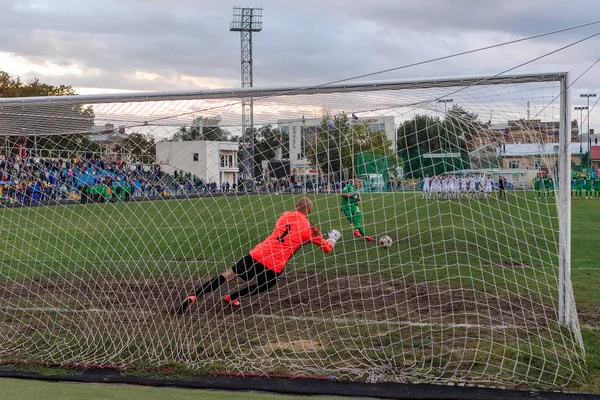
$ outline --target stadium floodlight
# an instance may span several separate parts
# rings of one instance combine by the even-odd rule
[[[447,103],[449,103],[453,102],[453,99],[441,99],[436,102],[441,103],[445,104],[444,105],[444,113],[446,116],[447,112]]]
[[[577,106],[573,109],[581,111],[580,112],[579,132],[580,152],[580,167],[584,166],[583,165],[583,149],[582,145],[583,139],[583,119],[582,114],[583,116],[583,110],[587,110],[590,108],[586,106]]]
[[[253,87],[253,55],[252,34],[262,30],[262,7],[233,6],[233,19],[230,24],[230,31],[240,32],[241,54],[241,84],[242,88],[249,87]],[[250,144],[244,148],[241,175],[241,182],[246,190],[254,190],[254,175],[255,165],[254,161],[253,106],[253,102],[251,97],[244,99],[242,103],[242,134]]]
[[[554,73],[341,83],[310,88],[300,86],[33,98],[0,99],[0,146],[4,159],[0,222],[5,232],[0,259],[0,361],[31,361],[65,364],[155,366],[174,365],[206,371],[333,377],[374,382],[425,382],[556,388],[585,380],[585,355],[571,282],[571,133],[568,73]],[[281,212],[293,210],[305,189],[314,203],[310,221],[323,230],[338,230],[333,251],[327,254],[307,248],[294,254],[271,289],[237,299],[242,305],[234,309],[222,300],[244,281],[226,280],[221,274],[271,234]],[[254,195],[237,189],[239,141],[246,128],[239,104],[250,97],[254,101],[255,158],[263,179]],[[439,102],[450,94],[465,112],[456,114],[440,129]],[[192,111],[195,117],[213,121],[202,133],[221,140],[195,140],[188,121]],[[507,199],[489,198],[501,174],[513,188]],[[537,125],[519,118],[524,97],[535,106]],[[440,134],[461,142],[457,152],[439,153]],[[187,298],[192,303],[185,315],[175,318],[169,311]],[[558,148],[548,144],[542,134],[558,126]],[[539,159],[540,165],[557,166],[535,182],[538,170],[530,167]],[[280,244],[295,234],[287,227],[270,239]],[[355,174],[364,178],[357,193],[346,185]],[[316,228],[299,238],[323,244]],[[494,109],[494,130],[484,121]],[[189,299],[198,286],[208,294]],[[327,165],[327,176],[319,180],[319,166]],[[299,176],[306,177],[306,189],[300,185]],[[501,152],[498,140],[507,141]]]

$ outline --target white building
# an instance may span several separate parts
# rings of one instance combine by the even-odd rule
[[[304,120],[304,125],[302,119],[292,120],[278,121],[278,128],[285,134],[289,134],[289,157],[291,173],[297,175],[306,171],[314,171],[310,173],[316,173],[316,171],[310,169],[310,163],[304,156],[304,149],[302,149],[302,142],[303,126],[308,128],[320,126],[323,120],[319,118],[308,118]],[[374,116],[372,117],[366,116],[364,117],[358,117],[358,121],[350,122],[359,125],[366,124],[371,132],[384,131],[392,143],[392,150],[396,151],[396,128],[393,116]],[[281,147],[276,154],[278,159],[285,159]]]
[[[219,185],[228,181],[230,185],[237,183],[239,170],[238,163],[238,157],[239,145],[235,142],[213,141],[187,141],[183,142],[158,142],[156,146],[156,160],[161,166],[161,170],[172,175],[175,170],[181,170],[192,173],[207,182],[215,182]]]

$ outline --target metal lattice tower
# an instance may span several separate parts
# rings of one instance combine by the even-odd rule
[[[233,20],[230,24],[230,31],[240,31],[241,47],[241,83],[242,87],[253,87],[253,67],[252,44],[252,32],[260,32],[262,29],[262,7],[233,6]],[[252,190],[254,186],[254,145],[253,122],[253,101],[251,97],[247,97],[242,100],[242,126],[243,158],[241,176],[241,181],[244,186],[244,190]]]

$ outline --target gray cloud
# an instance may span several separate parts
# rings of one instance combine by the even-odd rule
[[[320,83],[358,75],[433,58],[584,22],[592,15],[600,15],[600,4],[592,0],[572,2],[568,8],[559,0],[547,0],[487,2],[472,0],[445,1],[441,0],[415,1],[380,0],[369,3],[335,0],[324,1],[310,0],[283,4],[274,0],[262,1],[264,8],[264,30],[254,36],[255,86]],[[130,0],[94,2],[70,1],[15,1],[4,1],[4,12],[0,16],[0,51],[16,54],[35,64],[79,65],[84,74],[59,76],[35,74],[45,81],[87,87],[139,90],[176,90],[202,86],[202,79],[237,87],[240,74],[239,35],[228,31],[232,11],[230,5],[216,2],[181,0],[176,2],[163,0],[141,1]],[[600,27],[588,29],[454,59],[388,73],[370,79],[483,74],[496,73],[559,47]],[[528,66],[523,71],[568,70],[578,74],[600,54],[595,54],[600,42],[596,39]],[[576,86],[589,91],[599,76],[597,67]],[[158,80],[135,78],[136,72],[157,74]],[[29,78],[32,73],[13,71]],[[184,77],[199,78],[195,82]]]

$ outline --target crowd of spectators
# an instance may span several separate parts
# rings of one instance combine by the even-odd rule
[[[305,192],[320,193],[339,193],[346,186],[349,181],[336,181],[330,182],[326,180],[317,183],[316,179],[311,178],[304,181],[300,181],[296,182],[288,179],[274,179],[264,185],[262,191],[266,193],[301,193]],[[390,179],[386,181],[386,191],[390,192],[403,190],[403,182],[399,179],[394,180]]]
[[[216,182],[205,182],[190,173],[177,172],[172,176],[161,171],[160,165],[128,164],[122,161],[108,162],[98,159],[89,159],[75,158],[67,160],[63,159],[54,159],[9,157],[0,159],[0,204],[17,204],[26,205],[48,201],[72,200],[93,201],[109,201],[116,198],[119,193],[128,199],[132,196],[161,196],[167,193],[179,194],[217,192],[218,188]],[[229,191],[229,187],[221,189]]]
[[[133,197],[138,198],[214,193],[235,193],[237,188],[235,183],[224,182],[220,184],[214,181],[206,182],[189,172],[176,169],[172,176],[162,171],[159,165],[145,165],[133,163],[129,164],[122,161],[110,162],[99,159],[53,159],[9,157],[0,159],[0,205],[15,204],[25,205],[50,201],[77,200],[84,202],[101,202],[115,200],[128,200]],[[257,182],[256,186],[262,193],[300,193],[304,192],[323,193],[340,192],[345,183],[321,181],[312,178],[305,181],[295,181],[287,179],[276,179],[269,182]],[[394,190],[392,183],[388,182],[388,190]]]
[[[345,185],[344,182],[329,182],[326,180],[318,183],[315,179],[310,178],[305,181],[294,181],[286,179],[274,179],[267,183],[263,187],[263,191],[267,193],[301,193],[306,192],[321,193],[340,192]]]
[[[121,161],[109,163],[99,159],[88,160],[75,158],[70,160],[58,159],[52,159],[9,157],[0,160],[0,195],[3,203],[12,203],[16,202],[27,205],[33,202],[42,202],[48,200],[61,200],[80,197],[80,192],[85,188],[103,186],[114,188],[128,185],[132,188],[145,189],[157,186],[163,176],[159,166],[128,165]]]

